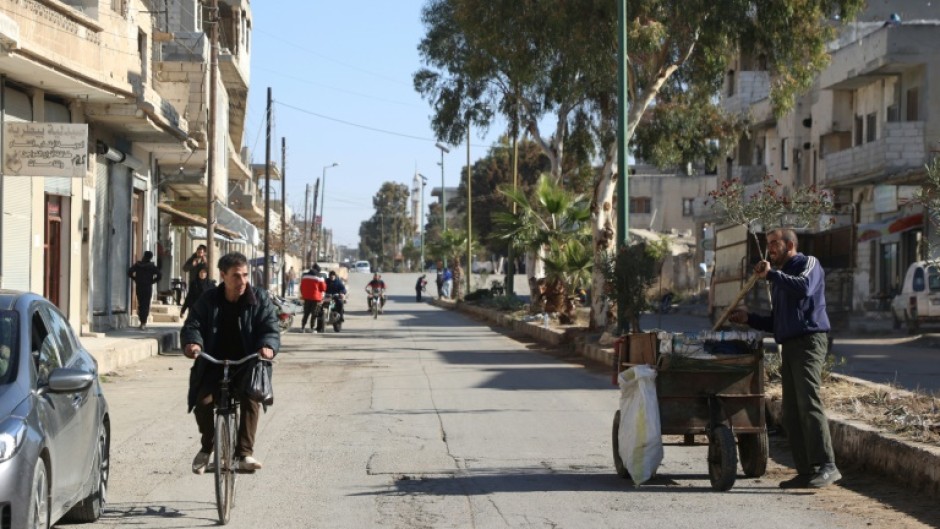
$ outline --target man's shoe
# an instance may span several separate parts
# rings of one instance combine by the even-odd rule
[[[314,334],[318,334],[318,331],[316,329],[312,329],[312,333]]]
[[[779,483],[779,488],[784,489],[802,489],[809,488],[810,481],[813,477],[813,474],[797,474],[796,476],[788,480],[783,481]]]
[[[210,461],[211,453],[199,451],[193,460],[192,465],[192,470],[194,474],[200,475],[205,472]]]
[[[828,463],[821,466],[815,475],[811,479],[809,482],[809,486],[813,488],[823,488],[833,484],[842,478],[841,473],[833,463]]]
[[[261,462],[251,456],[246,456],[238,461],[236,467],[237,470],[242,471],[253,472],[262,468]]]

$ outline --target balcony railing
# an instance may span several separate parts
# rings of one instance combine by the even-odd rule
[[[764,165],[757,165],[743,166],[737,165],[732,167],[732,178],[736,178],[745,186],[761,182],[767,174],[767,167]]]

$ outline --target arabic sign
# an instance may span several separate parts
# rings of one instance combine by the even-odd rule
[[[4,127],[3,142],[3,172],[5,176],[85,177],[87,169],[88,147],[88,135],[87,124],[7,122]]]

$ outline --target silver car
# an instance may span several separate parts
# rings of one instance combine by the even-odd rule
[[[110,467],[109,451],[110,431],[108,407],[99,381],[96,361],[81,345],[67,321],[53,304],[36,294],[0,290],[0,520],[15,528],[47,528],[63,517],[75,522],[90,522],[99,519],[105,501]]]

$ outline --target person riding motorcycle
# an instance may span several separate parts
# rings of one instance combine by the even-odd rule
[[[326,282],[326,296],[338,296],[339,300],[334,307],[334,311],[338,312],[340,322],[344,322],[344,312],[345,298],[347,291],[343,282],[337,275],[335,271],[331,270],[328,274],[328,278]]]
[[[380,274],[376,273],[371,281],[366,285],[365,290],[369,296],[369,309],[372,310],[372,300],[371,296],[373,292],[377,292],[380,298],[380,304],[379,313],[383,311],[386,300],[385,289],[386,291],[386,285],[382,279]]]

